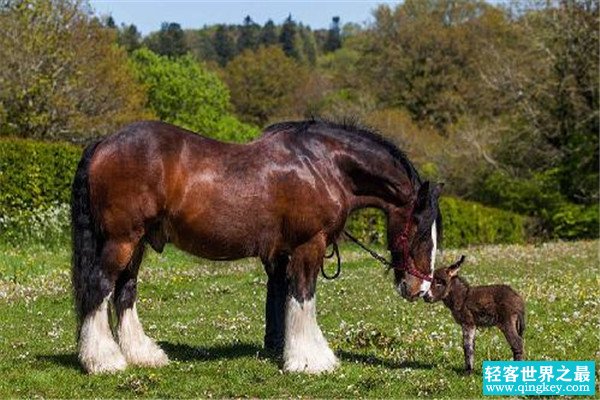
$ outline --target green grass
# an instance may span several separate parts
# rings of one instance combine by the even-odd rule
[[[187,256],[170,248],[162,256],[149,252],[142,267],[138,309],[147,333],[158,341],[170,356],[171,365],[160,369],[129,368],[123,373],[105,376],[87,376],[78,366],[75,351],[75,329],[70,292],[69,249],[49,250],[42,247],[19,249],[0,246],[0,397],[280,397],[342,397],[411,398],[422,396],[441,398],[481,398],[481,361],[492,359],[510,359],[510,350],[498,329],[478,331],[476,350],[476,375],[462,376],[463,360],[460,330],[442,304],[408,303],[393,291],[392,275],[385,275],[380,266],[353,247],[342,248],[343,268],[341,277],[334,281],[320,280],[318,286],[319,322],[332,347],[341,359],[341,367],[333,373],[316,376],[283,373],[277,360],[268,357],[261,349],[263,330],[263,308],[266,278],[259,263],[252,260],[224,263],[210,263]],[[598,360],[600,339],[599,306],[598,241],[520,246],[491,246],[446,252],[444,262],[451,262],[464,252],[468,257],[462,273],[473,284],[508,283],[523,295],[527,303],[526,358],[538,360]]]

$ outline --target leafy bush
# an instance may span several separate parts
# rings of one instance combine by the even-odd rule
[[[61,204],[55,204],[49,207],[42,207],[32,210],[19,210],[15,211],[10,214],[0,214],[0,242],[18,246],[40,243],[47,247],[56,247],[62,245],[67,241],[70,224],[70,206],[65,203]]]
[[[444,241],[444,247],[453,248],[479,244],[506,243],[522,243],[526,240],[525,231],[526,219],[518,214],[483,206],[477,203],[444,196],[440,202],[443,219]],[[374,209],[363,209],[353,214],[348,223],[347,227],[355,236],[368,243],[386,244],[386,223],[383,213]]]
[[[481,205],[481,204],[449,197],[442,197],[440,205],[443,218],[444,238],[444,247],[460,247],[468,245],[499,243],[522,243],[526,240],[525,231],[526,218],[518,214]]]
[[[497,171],[483,177],[475,195],[478,200],[488,204],[494,204],[501,208],[528,215],[537,219],[539,225],[537,234],[553,238],[569,239],[598,237],[600,223],[598,205],[580,205],[569,202],[560,191],[559,169],[551,169],[546,171],[532,174],[529,178],[510,177],[507,173]]]
[[[36,242],[51,246],[66,241],[69,225],[69,206],[73,176],[82,151],[78,146],[62,143],[48,143],[19,139],[1,139],[0,144],[0,213],[0,241],[14,245],[27,244]]]
[[[225,84],[221,82],[217,75],[209,71],[196,61],[190,55],[174,59],[158,55],[147,49],[143,48],[133,52],[132,57],[138,78],[146,87],[148,92],[148,107],[162,120],[218,139],[236,141],[247,141],[259,134],[259,130],[252,126],[241,123],[230,113],[230,94]]]
[[[82,152],[81,148],[73,145],[62,143],[46,143],[20,139],[1,139],[0,144],[0,195],[0,216],[11,215],[20,210],[38,210],[53,207],[57,204],[70,203],[71,184],[74,173]]]
[[[112,31],[103,27],[89,12],[86,2],[75,0],[54,1],[44,0],[0,1],[0,99],[0,135],[18,135],[24,137],[42,139],[72,139],[82,137],[91,137],[106,134],[129,122],[152,117],[151,113],[144,109],[146,98],[145,90],[135,79],[131,64],[125,51],[114,44],[115,37]]]

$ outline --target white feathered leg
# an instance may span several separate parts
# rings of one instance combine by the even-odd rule
[[[144,333],[143,328],[139,320],[137,312],[136,304],[134,303],[133,307],[124,310],[119,321],[118,334],[120,347],[126,359],[129,363],[142,366],[157,367],[167,365],[169,360],[165,352],[150,338]]]
[[[284,370],[291,372],[296,372],[319,373],[335,369],[339,364],[337,359],[330,348],[319,327],[316,320],[316,302],[314,297],[311,299],[300,304],[294,297],[290,297],[287,302],[285,342],[284,349]]]
[[[98,308],[86,316],[81,327],[79,341],[79,359],[82,365],[87,372],[92,374],[99,373],[109,373],[124,370],[128,364],[114,339],[110,328],[108,316],[108,307],[109,295],[104,300]]]

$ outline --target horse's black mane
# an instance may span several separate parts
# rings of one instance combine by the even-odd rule
[[[340,122],[317,118],[300,121],[291,121],[272,124],[263,130],[265,134],[282,131],[290,131],[301,134],[306,132],[311,128],[324,128],[332,132],[341,132],[350,133],[371,141],[381,146],[395,159],[404,167],[411,181],[421,186],[422,181],[418,172],[412,163],[403,151],[390,141],[381,135],[376,129],[366,126],[355,119],[345,119]]]

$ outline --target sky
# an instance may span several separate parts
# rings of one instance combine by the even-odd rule
[[[363,24],[373,20],[372,11],[379,4],[388,4],[394,6],[401,1],[373,1],[369,0],[359,1],[319,1],[315,0],[303,1],[294,0],[282,1],[239,1],[223,0],[218,2],[214,1],[193,0],[183,1],[129,0],[122,1],[110,0],[91,0],[90,4],[97,15],[112,15],[117,25],[134,23],[143,34],[158,30],[162,22],[178,22],[184,29],[195,28],[219,23],[232,24],[240,24],[247,15],[251,16],[254,21],[262,25],[270,18],[277,24],[282,23],[287,16],[291,13],[294,20],[309,26],[313,29],[328,28],[333,16],[340,16],[342,25],[348,22]]]

